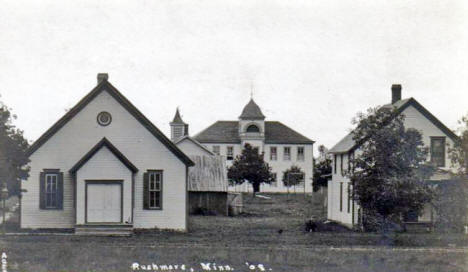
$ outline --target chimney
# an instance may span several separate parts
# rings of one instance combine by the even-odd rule
[[[184,136],[188,136],[189,134],[189,125],[188,124],[184,124]]]
[[[97,82],[98,84],[102,82],[103,81],[107,81],[108,79],[108,74],[106,73],[98,73],[97,78]]]
[[[398,101],[401,100],[401,96],[402,86],[399,84],[394,84],[391,86],[392,94],[392,104],[393,104]]]

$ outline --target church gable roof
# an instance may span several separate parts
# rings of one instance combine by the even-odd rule
[[[239,135],[239,121],[217,121],[194,137],[198,142],[205,143],[232,143],[237,144],[241,142]],[[274,121],[265,121],[265,143],[270,144],[312,144],[315,142],[309,139],[280,122]]]
[[[258,119],[262,120],[266,118],[265,117],[261,111],[260,107],[257,105],[253,99],[250,99],[250,100],[246,106],[244,108],[240,116],[238,117],[241,119],[258,120]]]
[[[199,142],[193,138],[187,135],[182,137],[176,141],[175,142],[176,146],[184,141],[189,141],[191,142],[198,147],[209,154],[214,156],[215,154],[211,151],[209,150]]]
[[[438,128],[454,141],[458,141],[459,139],[457,135],[447,127],[425,108],[421,104],[411,97],[411,98],[400,100],[392,104],[386,104],[381,107],[390,108],[395,107],[398,114],[401,114],[404,110],[410,106],[412,106],[416,109],[426,118],[430,121]],[[359,147],[356,143],[353,138],[353,132],[351,132],[337,143],[334,147],[329,150],[329,153],[346,153]]]
[[[85,107],[102,92],[106,91],[152,134],[154,136],[162,143],[187,166],[192,166],[194,162],[179,149],[153,124],[149,120],[106,79],[104,79],[90,92],[84,97],[61,118],[40,137],[30,146],[26,154],[30,156],[38,149]]]

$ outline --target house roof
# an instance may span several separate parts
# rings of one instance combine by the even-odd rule
[[[209,153],[209,154],[214,156],[215,154],[204,146],[199,142],[191,137],[187,135],[178,139],[175,143],[177,145],[183,141],[186,140],[190,141],[205,151]]]
[[[218,121],[213,124],[193,137],[201,143],[240,143],[241,141],[239,135],[239,121]],[[270,144],[312,144],[315,142],[304,136],[278,121],[265,121],[265,143]]]
[[[94,147],[79,160],[69,171],[72,174],[76,173],[82,166],[98,152],[101,148],[106,147],[123,163],[126,167],[134,173],[138,172],[138,170],[120,151],[113,145],[112,145],[110,141],[104,137],[101,141],[97,143]]]
[[[32,144],[28,150],[26,155],[30,156],[46,142],[69,121],[96,97],[102,92],[106,91],[115,99],[151,133],[185,164],[188,166],[193,166],[194,164],[188,156],[187,156],[179,149],[153,124],[127,99],[109,82],[104,78],[98,85],[83,98],[60,119]]]
[[[239,118],[242,119],[256,120],[258,119],[263,120],[266,118],[265,117],[261,111],[260,107],[257,105],[253,99],[250,99],[250,100],[246,106],[244,108]]]
[[[412,106],[420,112],[424,116],[449,137],[454,141],[458,141],[459,139],[457,135],[452,131],[448,128],[425,108],[418,102],[413,98],[406,99],[400,100],[392,104],[386,104],[381,107],[390,108],[395,107],[398,114],[402,113],[404,110],[410,106]],[[329,153],[346,153],[357,148],[358,146],[353,138],[353,133],[352,131],[337,143],[334,147],[329,150]]]
[[[185,124],[185,123],[182,119],[179,112],[179,110],[177,107],[176,111],[173,121],[170,123],[175,124]]]

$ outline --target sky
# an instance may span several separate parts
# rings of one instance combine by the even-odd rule
[[[304,1],[216,0],[108,1],[8,1],[0,0],[0,98],[19,117],[13,122],[33,142],[95,86],[97,73],[108,73],[110,82],[116,87],[165,134],[169,136],[169,124],[179,106],[184,121],[190,125],[190,134],[194,135],[218,120],[236,120],[252,94],[268,120],[280,121],[313,140],[330,148],[352,129],[351,120],[357,112],[391,102],[391,84],[397,83],[403,86],[403,98],[414,97],[452,130],[458,127],[457,120],[468,113],[468,2],[463,0],[367,1],[351,0]]]

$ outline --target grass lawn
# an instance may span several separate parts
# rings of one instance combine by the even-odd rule
[[[266,271],[344,271],[468,271],[468,239],[461,234],[401,234],[384,237],[380,234],[358,233],[342,229],[341,231],[308,233],[304,231],[304,223],[308,217],[322,218],[324,214],[317,201],[313,202],[301,195],[291,195],[289,202],[286,195],[271,194],[272,200],[252,199],[250,195],[245,195],[245,214],[237,217],[207,216],[191,216],[190,221],[190,233],[176,233],[165,231],[142,232],[130,237],[86,237],[64,236],[9,236],[0,238],[0,249],[8,255],[7,259],[9,271],[132,271],[131,267],[134,262],[140,265],[180,265],[172,271],[182,271],[179,266],[183,264],[197,271],[203,271],[200,263],[214,262],[219,265],[230,265],[236,271],[263,271],[259,268],[251,270],[245,264],[264,264]]]

